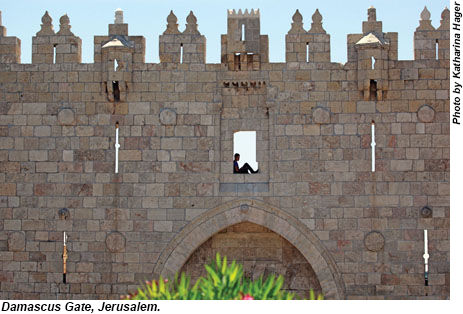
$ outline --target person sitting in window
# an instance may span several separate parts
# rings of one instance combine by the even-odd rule
[[[233,169],[233,173],[243,173],[248,174],[249,172],[252,173],[258,173],[259,169],[258,169],[254,171],[251,166],[247,163],[246,163],[240,168],[238,164],[238,162],[240,158],[240,154],[236,153],[234,156]]]

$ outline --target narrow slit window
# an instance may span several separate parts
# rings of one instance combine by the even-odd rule
[[[309,54],[310,50],[309,44],[307,41],[306,46],[306,62],[309,62],[310,60]]]
[[[118,173],[119,150],[120,146],[119,141],[119,123],[120,122],[116,121],[115,126],[116,130],[114,131],[116,132],[115,135],[115,173]]]
[[[117,59],[115,59],[113,60],[113,64],[114,72],[118,71],[117,70],[118,63]]]
[[[372,55],[371,60],[371,69],[375,69],[376,64],[376,60]]]
[[[242,24],[241,33],[241,41],[245,41],[245,24]]]
[[[436,40],[435,48],[436,60],[440,59],[439,58],[439,43],[437,39]]]
[[[233,173],[254,173],[258,171],[258,163],[256,160],[256,131],[240,131],[234,133],[233,140],[233,156],[229,156],[234,159],[233,168]],[[236,166],[235,162],[237,163],[238,169],[234,166]],[[238,154],[239,156],[238,161],[236,155]]]
[[[375,138],[375,124],[374,120],[372,120],[371,127],[371,171],[374,172],[375,172],[375,145],[376,147]]]
[[[120,96],[119,81],[112,81],[113,89],[113,93],[114,101],[116,102],[120,101]]]
[[[56,45],[53,45],[53,64],[57,63],[56,62]]]
[[[240,54],[236,53],[235,52],[234,59],[235,70],[241,70],[241,65]]]
[[[180,46],[180,63],[182,64],[184,60],[184,48],[182,43]]]
[[[370,80],[370,101],[376,101],[377,99],[377,81],[375,80]]]

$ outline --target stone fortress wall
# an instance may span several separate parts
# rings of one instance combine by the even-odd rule
[[[159,36],[160,64],[145,64],[145,38],[130,35],[121,10],[117,10],[114,24],[109,25],[107,36],[94,36],[94,63],[81,63],[81,39],[72,33],[68,15],[60,17],[60,30],[55,32],[48,12],[43,16],[41,28],[32,41],[32,64],[20,64],[20,39],[6,36],[6,28],[0,25],[0,298],[4,299],[79,299],[116,298],[134,290],[138,284],[159,275],[169,276],[183,268],[197,277],[201,264],[218,251],[242,262],[249,277],[280,272],[288,278],[285,288],[303,294],[311,288],[324,292],[326,299],[386,299],[449,298],[450,263],[449,226],[449,9],[444,9],[437,29],[431,23],[430,14],[425,7],[414,36],[415,59],[397,60],[398,33],[384,33],[372,6],[359,34],[347,35],[347,64],[332,63],[330,59],[330,35],[324,30],[318,9],[313,15],[309,31],[304,25],[302,16],[297,10],[286,38],[286,63],[268,63],[268,36],[260,34],[260,11],[228,11],[227,33],[221,37],[221,64],[205,64],[206,40],[199,32],[196,18],[191,11],[184,31],[180,31],[174,13],[168,15],[166,32]],[[259,174],[232,174],[233,134],[238,131],[255,131]],[[423,229],[429,230],[429,286],[424,286]],[[68,237],[67,283],[62,282],[63,231]],[[115,173],[115,122],[119,122],[119,172]],[[375,172],[372,168],[372,121],[375,126]]]

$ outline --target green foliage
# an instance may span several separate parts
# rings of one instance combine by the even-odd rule
[[[180,278],[177,273],[172,281],[160,277],[159,281],[154,280],[139,288],[135,294],[125,296],[124,299],[131,300],[290,300],[294,298],[294,294],[282,290],[284,279],[281,275],[276,278],[273,274],[264,280],[263,275],[254,281],[244,278],[243,267],[234,261],[230,264],[227,264],[227,259],[224,255],[223,260],[218,253],[215,260],[205,266],[207,273],[207,277],[200,277],[192,287],[190,285],[190,278],[185,275],[185,273],[181,273]],[[319,295],[316,299],[314,292],[310,290],[310,300],[323,299],[323,295]]]

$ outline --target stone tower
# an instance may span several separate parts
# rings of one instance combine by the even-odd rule
[[[260,70],[260,63],[268,63],[268,36],[260,34],[260,11],[251,9],[250,13],[246,8],[244,14],[241,9],[237,12],[229,9],[227,17],[227,34],[221,36],[221,56],[222,64],[226,64],[229,70],[241,71],[246,70]]]
[[[348,35],[348,61],[356,63],[357,67],[357,73],[358,89],[362,92],[364,101],[371,101],[382,100],[388,89],[389,83],[389,61],[397,60],[398,48],[398,33],[383,33],[382,28],[382,22],[376,20],[376,9],[372,7],[368,8],[368,20],[363,22],[362,27],[362,34],[352,34]]]
[[[101,90],[110,102],[115,103],[114,113],[127,113],[127,104],[125,103],[128,99],[133,81],[133,68],[135,64],[143,64],[145,61],[145,38],[142,36],[129,36],[128,28],[128,24],[124,23],[123,16],[123,12],[120,8],[115,11],[114,24],[108,24],[108,36],[94,36],[94,57],[95,63],[101,72],[102,82]],[[124,104],[116,104],[122,102]]]

